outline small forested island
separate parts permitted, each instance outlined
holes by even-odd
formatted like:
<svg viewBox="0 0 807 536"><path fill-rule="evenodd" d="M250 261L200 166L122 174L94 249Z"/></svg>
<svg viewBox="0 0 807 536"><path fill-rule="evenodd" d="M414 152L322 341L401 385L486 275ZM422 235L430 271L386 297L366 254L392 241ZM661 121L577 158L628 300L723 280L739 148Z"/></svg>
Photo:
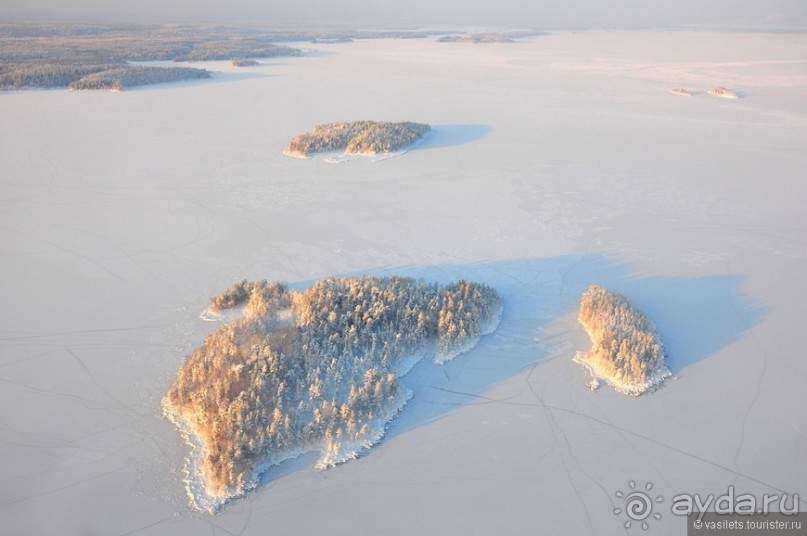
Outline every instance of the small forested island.
<svg viewBox="0 0 807 536"><path fill-rule="evenodd" d="M712 96L729 99L737 99L740 97L736 93L731 91L724 87L720 86L708 90L708 94Z"/></svg>
<svg viewBox="0 0 807 536"><path fill-rule="evenodd" d="M241 316L207 336L203 345L187 356L163 401L164 414L175 423L194 449L189 460L187 486L195 508L214 513L229 499L239 496L256 485L261 471L308 451L319 451L318 468L323 469L355 457L383 438L386 423L402 408L410 396L400 379L421 357L431 356L439 365L474 346L480 337L495 330L501 311L501 299L493 287L464 281L446 285L431 284L405 277L359 277L322 279L303 292L294 291L278 281L242 281L213 298L208 309L214 314L237 309Z"/></svg>
<svg viewBox="0 0 807 536"><path fill-rule="evenodd" d="M260 64L257 60L249 58L236 58L231 60L231 65L234 67L243 67L256 66Z"/></svg>
<svg viewBox="0 0 807 536"><path fill-rule="evenodd" d="M672 94L680 96L692 96L692 94L689 90L682 88L674 88L669 90Z"/></svg>
<svg viewBox="0 0 807 536"><path fill-rule="evenodd" d="M335 44L350 43L354 42L354 39L347 37L317 37L311 40L311 44Z"/></svg>
<svg viewBox="0 0 807 536"><path fill-rule="evenodd" d="M431 129L428 124L409 122L391 122L357 121L320 124L310 131L293 138L284 152L288 156L306 157L312 154L333 151L344 151L349 154L372 155L397 151L405 148L424 136Z"/></svg>
<svg viewBox="0 0 807 536"><path fill-rule="evenodd" d="M516 42L515 39L529 37L539 36L545 33L540 31L527 30L525 31L496 32L485 32L473 33L465 35L461 34L453 34L445 35L437 39L437 42L442 43L511 43Z"/></svg>
<svg viewBox="0 0 807 536"><path fill-rule="evenodd" d="M510 43L514 40L508 36L500 34L475 34L469 36L451 35L440 37L436 42L445 43L492 43L496 42L501 43Z"/></svg>
<svg viewBox="0 0 807 536"><path fill-rule="evenodd" d="M641 312L634 308L624 296L592 284L584 294L581 301L578 319L591 340L592 346L589 351L576 355L574 360L586 366L592 377L591 387L596 388L600 379L604 380L620 393L637 396L661 386L671 373L666 363L662 344L652 324Z"/></svg>
<svg viewBox="0 0 807 536"><path fill-rule="evenodd" d="M436 42L445 43L513 43L513 38L506 34L491 32L489 33L480 33L468 35L447 35L439 38Z"/></svg>

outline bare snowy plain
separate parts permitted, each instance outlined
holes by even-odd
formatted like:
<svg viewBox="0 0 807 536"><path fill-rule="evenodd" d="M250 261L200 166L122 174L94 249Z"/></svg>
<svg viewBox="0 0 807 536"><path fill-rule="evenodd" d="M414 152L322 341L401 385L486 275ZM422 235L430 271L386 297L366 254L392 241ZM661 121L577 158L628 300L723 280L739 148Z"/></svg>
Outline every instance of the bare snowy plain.
<svg viewBox="0 0 807 536"><path fill-rule="evenodd" d="M806 366L799 325L807 315L807 211L807 37L801 35L638 31L551 34L512 44L437 43L432 40L386 40L314 45L308 57L265 60L257 67L234 69L226 61L198 64L217 72L212 80L107 92L26 91L0 94L0 226L2 314L0 352L0 516L3 533L51 535L450 534L622 534L642 531L624 528L617 491L651 482L658 502L648 534L683 534L686 520L670 514L670 498L681 493L793 493L807 496ZM465 278L494 285L505 299L500 328L470 352L439 368L424 360L403 379L415 396L389 427L385 440L365 456L321 473L313 468L313 454L269 470L258 488L214 517L190 509L181 471L189 449L160 411L160 401L184 357L215 326L198 318L211 296L240 279L270 278L306 284L323 276L364 274L417 276L439 281ZM634 399L604 387L592 392L573 356L590 344L575 317L580 295L592 283L623 293L657 325L675 378L652 394ZM402 156L377 162L355 160L337 164L288 158L281 153L290 137L318 123L361 119L426 121L434 128L428 139ZM709 97L705 91L719 85L739 93L737 101ZM684 100L668 91L687 87L694 95Z"/></svg>

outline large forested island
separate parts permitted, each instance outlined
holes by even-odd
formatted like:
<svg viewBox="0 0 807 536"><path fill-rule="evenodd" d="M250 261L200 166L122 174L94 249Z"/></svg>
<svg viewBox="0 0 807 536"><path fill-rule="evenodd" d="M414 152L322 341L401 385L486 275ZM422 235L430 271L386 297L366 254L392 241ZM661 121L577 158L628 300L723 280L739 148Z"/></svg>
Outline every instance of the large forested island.
<svg viewBox="0 0 807 536"><path fill-rule="evenodd" d="M336 151L344 151L350 154L372 155L397 151L407 147L424 136L431 129L428 124L409 122L391 122L357 121L330 123L317 125L310 131L293 138L284 152L289 156L304 157L317 153Z"/></svg>
<svg viewBox="0 0 807 536"><path fill-rule="evenodd" d="M632 306L624 296L592 284L582 298L578 318L592 342L592 348L587 352L576 356L576 360L587 367L595 383L601 378L619 392L636 396L655 389L662 384L672 374L666 364L662 344L652 324L642 313Z"/></svg>
<svg viewBox="0 0 807 536"><path fill-rule="evenodd" d="M387 422L402 408L409 396L400 379L419 358L431 355L438 365L471 348L481 336L496 328L502 305L498 292L486 285L462 281L444 286L401 277L384 278L364 277L320 280L302 293L290 290L285 284L273 281L242 281L211 300L209 312L239 311L238 318L207 336L202 346L187 356L163 402L165 412L195 447L189 462L188 491L198 509L215 512L222 504L255 486L262 470L307 451L319 451L318 468L325 468L355 457L381 439Z"/></svg>

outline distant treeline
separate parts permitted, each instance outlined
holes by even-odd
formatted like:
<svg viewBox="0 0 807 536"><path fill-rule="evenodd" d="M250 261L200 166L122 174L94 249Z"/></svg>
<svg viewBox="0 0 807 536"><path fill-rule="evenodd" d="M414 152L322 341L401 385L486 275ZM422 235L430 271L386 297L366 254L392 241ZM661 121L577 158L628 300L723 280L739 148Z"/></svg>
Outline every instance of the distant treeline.
<svg viewBox="0 0 807 536"><path fill-rule="evenodd" d="M5 89L12 88L18 89L23 88L55 88L60 87L64 88L88 75L122 67L120 64L91 64L85 65L72 62L44 62L27 65L0 65L0 87Z"/></svg>
<svg viewBox="0 0 807 536"><path fill-rule="evenodd" d="M473 34L468 36L458 35L450 35L441 37L436 41L443 43L453 42L462 43L484 43L505 42L509 43L514 41L511 37L505 34L495 33L481 33L479 34Z"/></svg>
<svg viewBox="0 0 807 536"><path fill-rule="evenodd" d="M260 64L257 60L249 58L234 58L231 62L232 66L237 67L242 67L255 66Z"/></svg>
<svg viewBox="0 0 807 536"><path fill-rule="evenodd" d="M358 121L356 122L342 122L317 125L314 129L292 139L286 151L291 154L298 155L307 155L315 153L339 150L344 150L349 153L364 154L374 154L390 152L407 147L419 139L430 130L430 126L426 124L407 122L390 122Z"/></svg>
<svg viewBox="0 0 807 536"><path fill-rule="evenodd" d="M67 87L72 84L83 89L112 87L118 79L125 86L207 77L198 70L167 69L163 71L131 65L127 62L154 61L193 61L282 56L302 56L302 50L269 43L265 35L252 31L176 26L130 26L52 25L0 24L0 89L41 88ZM100 74L111 70L119 70L113 73Z"/></svg>
<svg viewBox="0 0 807 536"><path fill-rule="evenodd" d="M533 31L519 31L517 32L487 32L475 33L468 35L451 34L441 37L436 41L444 43L454 42L465 43L508 43L515 42L514 40L518 38L530 37L539 35L543 35L543 32Z"/></svg>
<svg viewBox="0 0 807 536"><path fill-rule="evenodd" d="M57 28L25 25L0 25L0 61L4 63L56 60L117 62L130 61L190 61L213 60L252 57L299 56L303 53L298 49L270 43L267 35L235 29L174 26L148 26L78 27L71 31L70 26Z"/></svg>
<svg viewBox="0 0 807 536"><path fill-rule="evenodd" d="M265 25L217 26L191 25L133 24L53 23L0 23L0 36L15 38L60 38L126 36L144 35L162 40L168 38L187 41L214 38L239 38L260 40L264 42L349 42L354 39L406 39L425 38L455 33L448 30L386 30L348 29L341 27L310 27L287 29L266 27Z"/></svg>
<svg viewBox="0 0 807 536"><path fill-rule="evenodd" d="M0 88L52 88L67 87L71 89L109 89L120 90L128 87L185 80L210 78L208 70L183 67L160 67L123 64L100 64L94 65L54 64L48 63L25 68L18 68L0 74Z"/></svg>
<svg viewBox="0 0 807 536"><path fill-rule="evenodd" d="M121 90L127 87L196 79L210 78L210 74L207 70L194 68L176 67L167 68L146 66L123 66L87 75L76 81L70 83L69 89L87 90L108 89Z"/></svg>
<svg viewBox="0 0 807 536"><path fill-rule="evenodd" d="M303 56L302 50L276 43L307 41L323 43L348 42L354 39L409 38L443 37L440 41L459 41L482 42L499 41L536 34L532 32L487 33L462 36L443 30L412 31L404 30L348 30L337 28L309 28L298 30L268 29L256 26L250 27L199 26L189 25L128 25L29 23L0 23L0 89L66 87L87 75L122 66L129 62L226 60L283 56Z"/></svg>

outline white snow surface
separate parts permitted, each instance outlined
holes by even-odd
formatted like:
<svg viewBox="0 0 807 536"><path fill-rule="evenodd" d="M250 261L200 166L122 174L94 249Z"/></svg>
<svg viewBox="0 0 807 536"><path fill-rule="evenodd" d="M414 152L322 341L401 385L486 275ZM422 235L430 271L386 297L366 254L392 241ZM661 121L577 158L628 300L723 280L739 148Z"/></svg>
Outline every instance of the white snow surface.
<svg viewBox="0 0 807 536"><path fill-rule="evenodd" d="M111 92L23 91L0 94L0 247L3 261L0 360L0 515L3 533L79 535L318 534L625 534L616 493L633 480L666 498L652 534L683 534L685 521L669 513L671 497L679 493L790 493L807 496L806 366L797 327L807 315L807 211L807 77L804 35L661 31L553 33L518 43L447 47L429 40L372 40L315 47L323 54L267 60L245 72L218 61L200 64L220 72L212 79ZM210 296L240 279L272 278L305 286L324 276L366 274L483 281L499 289L505 303L500 327L467 354L440 367L423 359L403 379L414 395L366 457L319 472L310 454L269 469L256 489L215 516L195 512L188 503L181 472L188 449L159 406L184 356L218 325L198 318ZM638 398L587 388L570 356L590 345L575 317L579 297L591 283L623 293L658 326L674 377L660 390ZM400 158L335 166L284 157L282 147L311 124L357 118L427 121L434 129L429 139ZM666 88L686 87L699 97L718 84L740 92L742 99L672 98Z"/></svg>

